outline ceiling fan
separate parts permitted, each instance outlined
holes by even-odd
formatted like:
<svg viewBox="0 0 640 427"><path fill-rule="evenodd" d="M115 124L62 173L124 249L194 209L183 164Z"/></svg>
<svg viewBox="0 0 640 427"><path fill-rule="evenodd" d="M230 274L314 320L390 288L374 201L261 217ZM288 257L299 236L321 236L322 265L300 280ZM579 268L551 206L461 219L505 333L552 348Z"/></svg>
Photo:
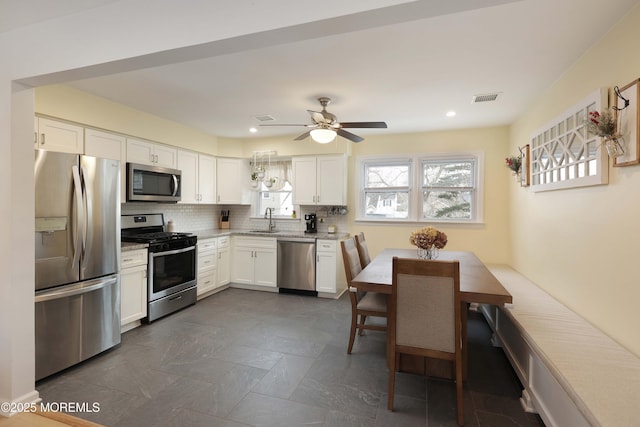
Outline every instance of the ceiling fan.
<svg viewBox="0 0 640 427"><path fill-rule="evenodd" d="M312 129L293 139L297 141L305 139L310 135L317 143L328 143L335 139L336 134L356 143L364 140L363 138L345 130L345 128L387 128L386 122L338 122L336 116L326 110L327 105L332 101L327 97L320 97L318 100L322 107L322 111L317 111L307 110L311 117L312 124L264 124L260 126L304 126Z"/></svg>

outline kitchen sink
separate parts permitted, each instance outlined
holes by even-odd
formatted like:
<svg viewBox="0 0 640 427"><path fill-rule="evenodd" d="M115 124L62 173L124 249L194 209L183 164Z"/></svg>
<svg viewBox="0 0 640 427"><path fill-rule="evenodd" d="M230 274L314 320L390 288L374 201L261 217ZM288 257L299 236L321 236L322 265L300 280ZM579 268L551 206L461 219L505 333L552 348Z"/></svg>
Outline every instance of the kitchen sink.
<svg viewBox="0 0 640 427"><path fill-rule="evenodd" d="M277 230L251 230L248 232L253 233L266 233L271 234L276 233L279 231Z"/></svg>

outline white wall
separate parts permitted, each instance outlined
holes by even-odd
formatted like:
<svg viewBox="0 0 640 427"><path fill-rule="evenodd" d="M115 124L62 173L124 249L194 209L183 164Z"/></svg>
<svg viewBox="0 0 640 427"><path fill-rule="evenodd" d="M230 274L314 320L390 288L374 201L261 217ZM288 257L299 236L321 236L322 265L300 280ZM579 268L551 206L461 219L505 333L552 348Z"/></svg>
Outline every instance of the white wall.
<svg viewBox="0 0 640 427"><path fill-rule="evenodd" d="M640 165L621 168L611 166L609 184L604 186L534 193L512 184L509 193L510 199L511 235L514 267L636 354L640 356L640 341L637 329L636 313L640 294L638 271L640 252ZM592 48L512 126L510 138L511 153L516 153L516 147L524 145L533 132L598 88L603 87L623 86L640 77L640 57L637 53L640 39L640 6L637 6L597 44Z"/></svg>

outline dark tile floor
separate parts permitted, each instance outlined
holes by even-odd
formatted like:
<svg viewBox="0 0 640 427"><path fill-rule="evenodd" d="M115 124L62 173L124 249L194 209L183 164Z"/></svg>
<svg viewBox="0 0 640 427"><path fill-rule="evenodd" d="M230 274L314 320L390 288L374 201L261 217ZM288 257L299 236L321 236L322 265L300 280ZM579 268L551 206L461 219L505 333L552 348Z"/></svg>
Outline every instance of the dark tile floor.
<svg viewBox="0 0 640 427"><path fill-rule="evenodd" d="M86 402L99 404L99 411L75 413L79 417L109 426L302 426L455 426L455 387L453 382L406 374L397 374L395 412L386 411L388 373L385 364L385 334L369 330L357 338L352 356L346 354L350 313L348 296L335 300L234 289L230 289L198 302L195 306L124 334L121 345L80 365L37 383L37 389L45 402ZM469 377L464 386L465 426L543 426L540 417L523 412L519 403L520 385L501 349L489 345L490 331L481 315L472 312L469 317Z"/></svg>

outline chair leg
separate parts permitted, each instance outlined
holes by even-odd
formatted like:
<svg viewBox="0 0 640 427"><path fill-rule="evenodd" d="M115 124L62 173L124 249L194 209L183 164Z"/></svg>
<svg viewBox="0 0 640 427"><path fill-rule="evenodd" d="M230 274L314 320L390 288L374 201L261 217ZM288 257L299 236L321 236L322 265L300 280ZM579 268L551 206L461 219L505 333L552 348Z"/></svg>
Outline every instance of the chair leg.
<svg viewBox="0 0 640 427"><path fill-rule="evenodd" d="M389 367L389 374L388 397L388 410L393 412L394 400L395 376L396 369L395 368L396 355L394 351L389 362L390 369Z"/></svg>
<svg viewBox="0 0 640 427"><path fill-rule="evenodd" d="M456 363L456 385L457 407L457 421L458 425L463 426L463 367L458 363Z"/></svg>
<svg viewBox="0 0 640 427"><path fill-rule="evenodd" d="M360 325L363 326L364 326L366 318L366 315L360 315ZM359 331L359 335L362 336L364 331L364 328L360 328Z"/></svg>
<svg viewBox="0 0 640 427"><path fill-rule="evenodd" d="M352 313L351 325L350 330L350 335L348 347L348 354L351 354L353 345L354 343L356 333L357 317L355 310L353 310Z"/></svg>

